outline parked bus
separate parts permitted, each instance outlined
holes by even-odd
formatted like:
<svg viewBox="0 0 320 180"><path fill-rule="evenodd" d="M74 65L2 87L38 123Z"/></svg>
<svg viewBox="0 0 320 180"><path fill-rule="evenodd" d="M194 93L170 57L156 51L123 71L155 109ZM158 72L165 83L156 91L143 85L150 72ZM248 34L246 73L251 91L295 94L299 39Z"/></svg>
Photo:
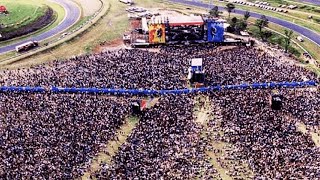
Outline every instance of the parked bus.
<svg viewBox="0 0 320 180"><path fill-rule="evenodd" d="M39 45L40 44L36 41L30 41L25 43L24 43L15 47L16 51L18 52L27 51L35 47L38 47Z"/></svg>

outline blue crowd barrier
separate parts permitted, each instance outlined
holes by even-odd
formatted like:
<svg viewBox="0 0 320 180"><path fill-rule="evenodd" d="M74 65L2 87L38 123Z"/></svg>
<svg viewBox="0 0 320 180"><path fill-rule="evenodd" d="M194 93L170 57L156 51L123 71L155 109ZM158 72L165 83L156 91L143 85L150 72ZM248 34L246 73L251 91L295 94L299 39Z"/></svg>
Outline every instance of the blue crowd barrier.
<svg viewBox="0 0 320 180"><path fill-rule="evenodd" d="M213 86L198 88L183 89L173 90L155 90L133 89L127 89L93 88L80 88L72 87L68 88L58 87L50 87L52 88L47 90L42 87L31 87L27 86L27 87L4 86L0 87L0 93L10 92L31 93L42 93L48 91L54 93L76 93L99 94L122 95L154 95L177 94L185 94L214 91L231 90L259 89L274 88L296 88L313 86L317 86L317 81L306 81L302 82L279 82L261 83L245 84L235 85Z"/></svg>

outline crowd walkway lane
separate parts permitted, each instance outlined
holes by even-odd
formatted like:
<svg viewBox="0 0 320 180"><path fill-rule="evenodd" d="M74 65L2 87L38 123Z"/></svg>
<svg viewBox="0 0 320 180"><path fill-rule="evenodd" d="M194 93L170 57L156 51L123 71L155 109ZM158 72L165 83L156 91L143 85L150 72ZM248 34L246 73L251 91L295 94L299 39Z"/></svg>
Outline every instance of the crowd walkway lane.
<svg viewBox="0 0 320 180"><path fill-rule="evenodd" d="M312 129L304 124L305 123L299 122L296 123L297 130L301 132L305 135L310 136L313 141L314 142L316 146L320 148L320 129L319 125L317 128Z"/></svg>
<svg viewBox="0 0 320 180"><path fill-rule="evenodd" d="M202 136L209 141L208 148L206 151L206 154L211 164L218 172L221 179L226 180L231 180L235 178L245 179L249 179L254 177L253 173L249 166L243 162L239 163L235 161L230 165L227 163L234 160L226 160L227 155L227 151L231 151L233 147L232 145L222 141L217 138L223 136L223 132L219 131L219 125L222 117L219 112L220 112L219 107L214 108L214 107L208 96L202 96L198 96L194 98L195 106L194 114L195 118L195 122L202 125L203 129ZM233 175L233 169L238 169L242 171L239 175ZM208 125L214 123L214 126ZM235 164L238 166L233 166Z"/></svg>
<svg viewBox="0 0 320 180"><path fill-rule="evenodd" d="M194 117L195 122L203 127L203 130L201 136L206 138L206 140L211 133L208 126L208 122L211 120L212 116L211 112L212 112L211 104L209 100L209 97L200 95L195 97L194 102L195 106L194 107ZM219 179L228 180L232 180L232 177L230 176L226 173L228 170L221 167L218 162L217 159L220 157L216 157L214 153L210 150L206 150L205 152L212 166L217 170L219 177ZM211 146L211 141L210 144Z"/></svg>
<svg viewBox="0 0 320 180"><path fill-rule="evenodd" d="M83 180L91 180L93 176L94 178L94 173L98 172L101 168L100 164L104 163L110 166L112 163L112 159L118 152L119 147L127 141L127 139L133 131L139 121L139 117L132 116L127 118L126 117L126 121L117 131L114 140L110 140L98 154L97 156L93 158L89 168L84 174L81 178ZM147 101L147 105L146 109L151 108L157 104L159 100L159 98L149 98Z"/></svg>
<svg viewBox="0 0 320 180"><path fill-rule="evenodd" d="M97 155L97 156L92 159L89 169L87 170L81 178L83 180L90 180L92 175L94 178L94 173L98 172L101 168L100 164L104 163L108 165L111 165L113 156L117 154L118 150L118 149L122 144L126 142L127 139L132 132L139 120L137 117L130 117L126 118L126 123L121 126L116 132L115 137L114 139L109 141L104 147Z"/></svg>

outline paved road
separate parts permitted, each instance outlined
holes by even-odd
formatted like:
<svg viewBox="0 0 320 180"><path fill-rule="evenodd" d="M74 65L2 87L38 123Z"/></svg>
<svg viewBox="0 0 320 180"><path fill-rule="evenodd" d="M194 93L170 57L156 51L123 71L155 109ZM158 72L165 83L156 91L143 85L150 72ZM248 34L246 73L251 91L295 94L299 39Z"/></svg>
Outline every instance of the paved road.
<svg viewBox="0 0 320 180"><path fill-rule="evenodd" d="M298 0L301 2L308 3L316 5L320 5L320 0Z"/></svg>
<svg viewBox="0 0 320 180"><path fill-rule="evenodd" d="M292 30L308 38L313 41L320 46L320 34L314 32L309 29L298 25L281 19L268 16L266 16L270 22L277 24ZM208 8L208 4L200 2L183 0L168 0L174 3L179 3L187 5L197 6L199 7ZM260 18L261 16L261 14L253 12L250 12L251 16L252 17L256 18ZM234 12L234 13L243 15L246 12L243 10L236 9ZM220 12L225 10L224 7L219 7Z"/></svg>
<svg viewBox="0 0 320 180"><path fill-rule="evenodd" d="M17 43L11 44L7 46L0 47L0 54L15 50L15 46L22 44L31 40L41 41L46 39L59 33L67 29L71 26L76 22L77 22L81 14L81 12L77 4L72 1L68 0L50 0L53 2L60 4L65 10L65 17L63 21L57 26L52 29L41 34L27 39Z"/></svg>

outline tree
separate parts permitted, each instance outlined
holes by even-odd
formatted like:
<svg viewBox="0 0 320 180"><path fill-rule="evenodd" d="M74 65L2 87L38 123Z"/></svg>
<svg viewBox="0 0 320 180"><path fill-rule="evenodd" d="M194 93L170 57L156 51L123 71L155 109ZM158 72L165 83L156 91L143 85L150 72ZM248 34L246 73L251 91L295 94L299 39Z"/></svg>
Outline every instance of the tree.
<svg viewBox="0 0 320 180"><path fill-rule="evenodd" d="M285 29L284 31L285 35L284 42L285 52L287 53L289 48L293 33L293 32L294 31L290 30Z"/></svg>
<svg viewBox="0 0 320 180"><path fill-rule="evenodd" d="M239 31L242 31L246 29L247 28L247 24L243 19L239 19L236 17L234 17L230 19L229 18L228 22L230 25L228 29L228 32L232 32L232 33L234 32L238 34L241 32Z"/></svg>
<svg viewBox="0 0 320 180"><path fill-rule="evenodd" d="M244 20L247 21L250 16L251 16L249 11L246 11L244 15Z"/></svg>
<svg viewBox="0 0 320 180"><path fill-rule="evenodd" d="M262 15L261 18L256 20L255 22L255 26L257 26L259 30L259 34L262 39L263 39L262 28L263 30L263 28L268 26L268 20L265 15Z"/></svg>
<svg viewBox="0 0 320 180"><path fill-rule="evenodd" d="M235 31L235 27L238 22L238 18L236 17L234 17L230 19L228 21L229 25L230 24L229 28L229 32L233 33Z"/></svg>
<svg viewBox="0 0 320 180"><path fill-rule="evenodd" d="M218 17L221 12L218 10L218 6L216 6L212 8L209 12L210 15L214 17Z"/></svg>
<svg viewBox="0 0 320 180"><path fill-rule="evenodd" d="M245 20L241 19L235 24L235 30L237 34L240 34L240 31L242 31L246 30L247 26L247 22Z"/></svg>
<svg viewBox="0 0 320 180"><path fill-rule="evenodd" d="M273 33L271 31L265 30L267 31L262 32L262 40L264 41L268 41L266 40L270 38L271 36L272 38Z"/></svg>
<svg viewBox="0 0 320 180"><path fill-rule="evenodd" d="M230 25L232 26L236 26L234 25L238 22L238 18L237 17L233 17L230 21Z"/></svg>
<svg viewBox="0 0 320 180"><path fill-rule="evenodd" d="M235 5L232 3L228 3L225 8L229 14L229 20L230 18L230 13L235 9Z"/></svg>

